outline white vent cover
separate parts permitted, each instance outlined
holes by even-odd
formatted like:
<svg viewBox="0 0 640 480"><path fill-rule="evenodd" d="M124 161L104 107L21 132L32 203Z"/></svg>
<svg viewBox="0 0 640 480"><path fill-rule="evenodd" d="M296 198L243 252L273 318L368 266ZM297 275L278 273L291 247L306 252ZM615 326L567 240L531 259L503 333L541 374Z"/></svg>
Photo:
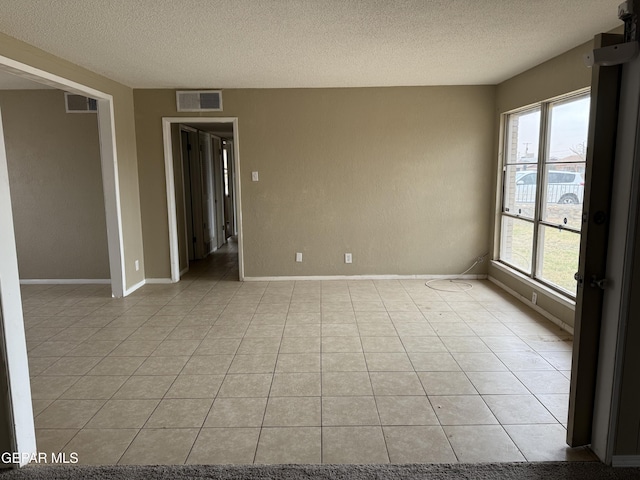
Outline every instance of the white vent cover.
<svg viewBox="0 0 640 480"><path fill-rule="evenodd" d="M219 90L205 90L201 91L176 91L177 107L177 111L182 112L211 111L222 111L222 92Z"/></svg>
<svg viewBox="0 0 640 480"><path fill-rule="evenodd" d="M97 100L92 98L86 97L81 95L73 94L65 92L65 107L67 113L93 113L97 112Z"/></svg>

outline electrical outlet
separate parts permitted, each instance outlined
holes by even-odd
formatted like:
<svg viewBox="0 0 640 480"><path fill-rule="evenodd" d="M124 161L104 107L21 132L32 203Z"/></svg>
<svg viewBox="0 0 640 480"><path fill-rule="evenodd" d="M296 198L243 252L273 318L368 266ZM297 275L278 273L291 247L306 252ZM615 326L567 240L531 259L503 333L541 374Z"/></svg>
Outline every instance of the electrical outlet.
<svg viewBox="0 0 640 480"><path fill-rule="evenodd" d="M252 174L252 181L254 182L258 182L259 180L259 176L258 171L253 171Z"/></svg>
<svg viewBox="0 0 640 480"><path fill-rule="evenodd" d="M138 271L139 271L139 260L135 260L134 266L135 264L135 270Z"/></svg>
<svg viewBox="0 0 640 480"><path fill-rule="evenodd" d="M352 254L350 253L345 253L345 263L347 264L351 264L352 262Z"/></svg>
<svg viewBox="0 0 640 480"><path fill-rule="evenodd" d="M301 252L297 252L296 255L296 262L300 262L304 261L302 259L302 254Z"/></svg>
<svg viewBox="0 0 640 480"><path fill-rule="evenodd" d="M538 304L537 303L537 292L533 291L535 292L532 292L532 296L531 300L534 305Z"/></svg>

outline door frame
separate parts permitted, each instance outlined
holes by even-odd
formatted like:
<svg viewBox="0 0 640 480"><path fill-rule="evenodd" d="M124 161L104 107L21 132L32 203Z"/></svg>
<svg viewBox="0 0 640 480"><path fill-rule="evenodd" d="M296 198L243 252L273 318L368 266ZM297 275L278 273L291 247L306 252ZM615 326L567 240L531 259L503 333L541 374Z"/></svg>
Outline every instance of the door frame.
<svg viewBox="0 0 640 480"><path fill-rule="evenodd" d="M573 447L592 444L595 397L597 396L597 376L603 324L608 320L603 317L603 306L607 293L593 282L592 278L604 279L612 259L607 252L612 225L610 219L616 216L616 212L612 211L612 198L615 194L613 179L620 167L620 162L615 162L619 111L618 103L621 66L597 66L592 67L591 98L583 207L583 213L576 297L569 408L567 424L567 443ZM595 37L594 47L599 48L622 43L622 35L612 34L600 34Z"/></svg>
<svg viewBox="0 0 640 480"><path fill-rule="evenodd" d="M205 256L207 256L215 251L214 241L217 243L215 228L216 222L214 208L215 209L213 179L213 156L211 134L200 130L198 133L200 148L204 148L200 151L201 165L203 172L202 178L203 184L203 206L206 202L206 215L203 215L203 218L206 222L208 233L209 246L208 251L206 248L207 242L205 242Z"/></svg>
<svg viewBox="0 0 640 480"><path fill-rule="evenodd" d="M26 453L36 453L34 421L32 406L30 384L19 379L28 379L28 361L14 230L4 139L0 113L0 191L0 197L4 197L0 211L0 223L6 233L0 254L0 294L2 298L2 314L4 319L0 326L6 365L6 373L10 429L9 433L15 451ZM98 123L104 203L106 217L108 249L112 295L119 298L131 293L136 287L126 290L123 239L113 100L112 95L4 56L0 55L0 68L21 77L73 93L94 98L98 101ZM28 461L21 457L19 464L24 465Z"/></svg>
<svg viewBox="0 0 640 480"><path fill-rule="evenodd" d="M196 124L231 123L233 127L234 149L234 167L238 173L240 169L238 117L162 117L162 123L165 169L166 190L167 204L170 266L172 283L178 282L180 278L177 220L173 160L173 149L171 131L171 124ZM243 236L240 177L236 175L234 182L234 187L238 193L236 205L236 213L238 221L238 254L239 280L244 282Z"/></svg>
<svg viewBox="0 0 640 480"><path fill-rule="evenodd" d="M237 233L237 228L236 205L236 195L234 185L235 182L231 182L230 187L232 194L230 195L233 206L233 220L232 224L233 226L232 231L235 236ZM233 148L234 140L227 140L226 143L231 146L226 148L227 152L227 156L233 157ZM231 158L231 162L229 166L230 173L232 178L235 179L236 174L235 170L233 166L233 158Z"/></svg>
<svg viewBox="0 0 640 480"><path fill-rule="evenodd" d="M135 287L127 289L124 253L124 244L122 228L122 218L115 132L115 123L113 101L112 95L106 93L65 78L0 55L0 68L18 76L65 91L76 94L96 98L98 105L97 113L101 163L102 182L103 186L111 286L113 297L119 298L127 295L133 291Z"/></svg>
<svg viewBox="0 0 640 480"><path fill-rule="evenodd" d="M637 160L640 155L640 123L639 119L640 101L638 74L640 70L640 58L636 57L622 65L613 178L606 275L608 281L604 293L602 322L599 353L591 448L601 460L614 466L638 466L640 458L637 454L626 455L618 453L616 444L623 439L628 442L630 432L637 440L637 416L630 417L629 402L638 398L631 390L635 382L629 381L628 360L631 340L629 324L634 320L633 295L637 288L633 282L638 278L634 266L638 256L636 234L640 209L640 167ZM631 411L637 412L636 404L631 404Z"/></svg>

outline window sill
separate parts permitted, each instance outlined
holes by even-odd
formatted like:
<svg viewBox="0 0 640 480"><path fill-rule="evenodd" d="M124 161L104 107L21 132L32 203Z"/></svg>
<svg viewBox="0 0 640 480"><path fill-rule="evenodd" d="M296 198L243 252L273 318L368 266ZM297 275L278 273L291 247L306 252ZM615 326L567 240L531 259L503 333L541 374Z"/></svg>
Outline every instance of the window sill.
<svg viewBox="0 0 640 480"><path fill-rule="evenodd" d="M548 297L559 304L574 311L575 311L575 300L571 298L561 294L539 282L513 269L498 261L492 260L491 262L491 266L502 272L523 283Z"/></svg>

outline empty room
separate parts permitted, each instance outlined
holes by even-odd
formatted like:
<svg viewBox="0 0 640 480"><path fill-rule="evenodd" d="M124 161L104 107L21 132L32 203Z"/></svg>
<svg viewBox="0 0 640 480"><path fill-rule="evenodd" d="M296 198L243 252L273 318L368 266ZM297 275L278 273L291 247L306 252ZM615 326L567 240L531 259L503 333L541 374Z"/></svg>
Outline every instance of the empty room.
<svg viewBox="0 0 640 480"><path fill-rule="evenodd" d="M279 475L283 464L330 465L350 477L356 464L389 469L417 463L423 468L513 464L525 468L584 468L584 472L640 466L640 395L633 374L637 365L637 239L640 174L637 146L639 70L636 1L526 2L234 1L134 2L127 5L94 1L61 3L31 1L0 3L0 196L0 299L2 326L2 463L16 474L43 467L190 465L262 466L264 475ZM82 112L69 113L69 97L83 105ZM48 117L54 99L60 109L55 120ZM65 154L52 154L56 145L66 145Z"/></svg>

